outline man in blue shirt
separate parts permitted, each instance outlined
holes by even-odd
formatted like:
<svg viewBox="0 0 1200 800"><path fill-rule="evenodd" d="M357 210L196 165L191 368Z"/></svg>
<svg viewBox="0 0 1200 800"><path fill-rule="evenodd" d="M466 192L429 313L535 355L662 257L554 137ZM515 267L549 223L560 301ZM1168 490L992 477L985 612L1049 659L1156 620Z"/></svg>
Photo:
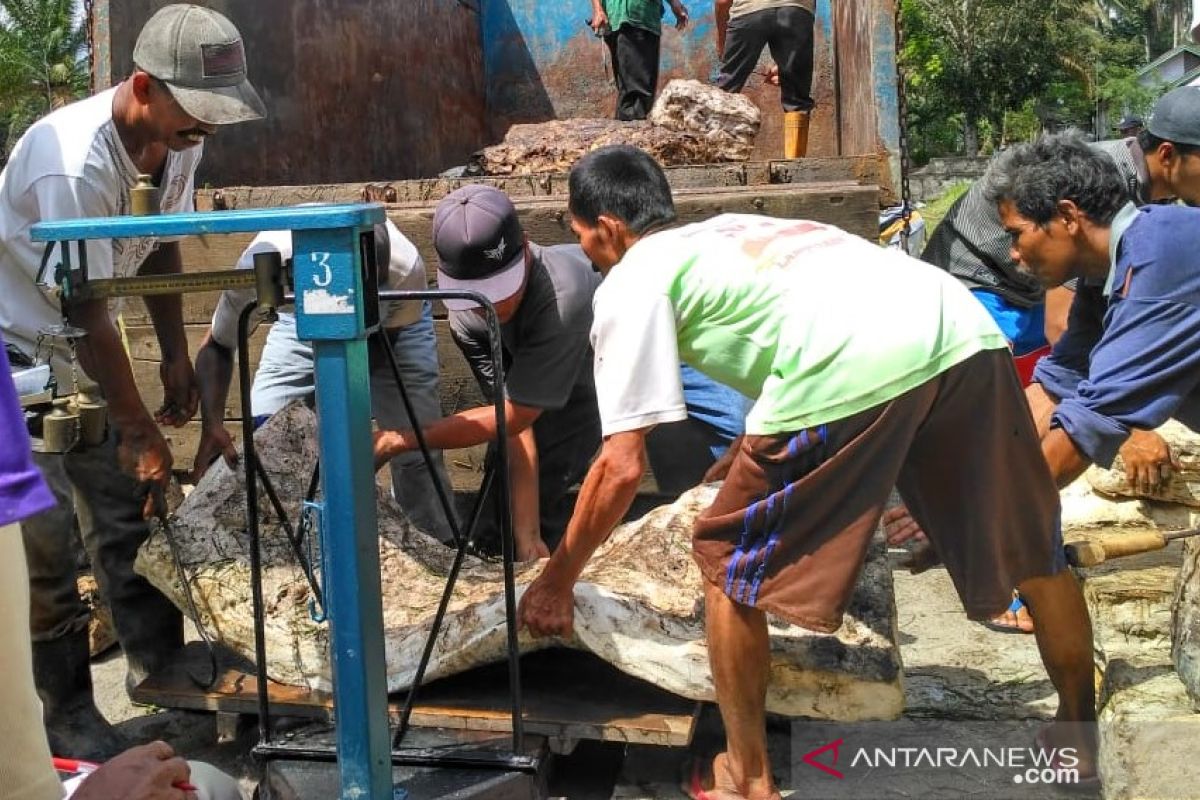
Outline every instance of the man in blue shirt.
<svg viewBox="0 0 1200 800"><path fill-rule="evenodd" d="M1027 393L1042 439L1043 452L1060 487L1077 478L1091 462L1108 467L1122 444L1134 429L1154 429L1172 416L1194 430L1200 429L1200 274L1195 257L1200 250L1200 210L1179 206L1150 206L1139 209L1121 198L1111 160L1090 149L1081 139L1064 133L1016 147L996 160L985 178L989 198L998 204L1002 222L1013 240L1013 256L1046 287L1056 287L1074 278L1081 280L1065 334L1038 367ZM1200 113L1199 89L1178 114ZM1168 127L1173 120L1157 120Z"/></svg>

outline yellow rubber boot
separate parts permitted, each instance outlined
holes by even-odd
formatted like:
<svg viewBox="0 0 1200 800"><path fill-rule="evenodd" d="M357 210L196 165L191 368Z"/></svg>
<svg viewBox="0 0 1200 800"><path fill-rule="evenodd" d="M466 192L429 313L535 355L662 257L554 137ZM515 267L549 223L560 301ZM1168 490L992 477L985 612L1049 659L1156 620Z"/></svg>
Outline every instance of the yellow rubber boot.
<svg viewBox="0 0 1200 800"><path fill-rule="evenodd" d="M802 158L806 155L810 117L809 112L801 111L784 112L783 130L784 134L784 158L789 159Z"/></svg>

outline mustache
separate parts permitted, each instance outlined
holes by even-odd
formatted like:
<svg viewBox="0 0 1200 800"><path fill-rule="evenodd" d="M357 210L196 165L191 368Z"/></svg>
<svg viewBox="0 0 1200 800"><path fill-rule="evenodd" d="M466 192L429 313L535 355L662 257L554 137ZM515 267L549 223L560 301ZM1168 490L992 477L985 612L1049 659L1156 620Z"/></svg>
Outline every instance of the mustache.
<svg viewBox="0 0 1200 800"><path fill-rule="evenodd" d="M199 127L194 127L176 132L179 137L186 137L198 135L200 136L207 137L211 136L215 132Z"/></svg>

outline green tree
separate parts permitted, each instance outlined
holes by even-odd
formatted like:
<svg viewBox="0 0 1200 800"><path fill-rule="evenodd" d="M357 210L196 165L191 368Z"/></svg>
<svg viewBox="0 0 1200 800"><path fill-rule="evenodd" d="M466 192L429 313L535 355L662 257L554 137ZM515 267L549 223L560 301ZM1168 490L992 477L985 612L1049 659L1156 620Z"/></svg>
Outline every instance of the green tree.
<svg viewBox="0 0 1200 800"><path fill-rule="evenodd" d="M1063 34L1078 16L1078 5L1062 0L903 0L902 16L906 29L906 44L901 56L913 94L912 108L915 116L948 118L960 113L962 148L969 157L979 154L981 146L980 130L1003 131L1005 112L1019 109L1057 78L1063 67L1061 46Z"/></svg>
<svg viewBox="0 0 1200 800"><path fill-rule="evenodd" d="M1163 53L1187 41L1192 9L1190 0L1094 0L1091 14L1100 29L1123 29L1136 38L1141 45L1141 59L1147 63L1153 60Z"/></svg>
<svg viewBox="0 0 1200 800"><path fill-rule="evenodd" d="M87 94L89 81L86 22L78 0L0 0L0 135L4 142L4 152L8 153L20 135L32 122L52 110Z"/></svg>

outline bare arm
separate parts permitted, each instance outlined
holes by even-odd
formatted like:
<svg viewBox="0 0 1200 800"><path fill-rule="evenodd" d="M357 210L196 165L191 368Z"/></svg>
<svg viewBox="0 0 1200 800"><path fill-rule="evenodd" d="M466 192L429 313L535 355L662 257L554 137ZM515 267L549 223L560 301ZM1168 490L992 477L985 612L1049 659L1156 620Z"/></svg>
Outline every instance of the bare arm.
<svg viewBox="0 0 1200 800"><path fill-rule="evenodd" d="M1026 396L1039 438L1044 439L1050 429L1050 418L1058 404L1057 399L1050 395L1041 384L1036 382L1028 385L1025 391Z"/></svg>
<svg viewBox="0 0 1200 800"><path fill-rule="evenodd" d="M540 494L538 453L533 428L529 427L509 439L509 470L516 557L517 561L527 561L551 555L541 537L540 526Z"/></svg>
<svg viewBox="0 0 1200 800"><path fill-rule="evenodd" d="M1092 462L1078 449L1064 430L1050 427L1051 417L1059 402L1038 383L1031 383L1025 391L1041 442L1043 453L1059 488L1063 488L1081 475ZM1120 452L1128 481L1136 489L1148 494L1159 491L1170 477L1171 471L1178 468L1177 460L1164 440L1154 431L1133 429L1128 440L1122 446Z"/></svg>
<svg viewBox="0 0 1200 800"><path fill-rule="evenodd" d="M608 25L608 18L603 6L602 0L592 0L591 4L592 8L592 14L590 24L593 31L597 36L601 35L603 31Z"/></svg>
<svg viewBox="0 0 1200 800"><path fill-rule="evenodd" d="M233 351L220 344L213 338L211 330L206 335L198 351L195 364L196 379L199 385L202 431L193 466L192 481L198 482L218 455L223 456L231 467L237 464L237 452L230 435L224 424L224 410L233 375Z"/></svg>
<svg viewBox="0 0 1200 800"><path fill-rule="evenodd" d="M109 315L107 304L103 299L74 304L67 314L71 323L84 329L89 334L78 343L77 352L84 371L99 384L108 404L110 419L118 437L118 458L122 468L139 480L166 484L170 477L172 458L170 451L157 426L142 402L137 390L130 363L119 334Z"/></svg>
<svg viewBox="0 0 1200 800"><path fill-rule="evenodd" d="M717 55L719 59L723 57L726 36L732 0L714 0L714 9Z"/></svg>
<svg viewBox="0 0 1200 800"><path fill-rule="evenodd" d="M646 465L645 442L646 429L613 434L605 440L600 455L588 471L564 538L542 572L522 597L518 614L520 622L536 636L554 635L569 636L573 628L573 587L584 567L596 549L608 536L632 503Z"/></svg>
<svg viewBox="0 0 1200 800"><path fill-rule="evenodd" d="M497 435L496 417L494 407L489 405L474 408L445 417L422 429L427 445L433 449L458 449L494 441ZM381 431L376 437L375 452L377 466L401 453L416 449L418 445L414 433L409 430L396 431ZM505 408L506 434L512 437L528 429L541 414L541 409L506 401Z"/></svg>
<svg viewBox="0 0 1200 800"><path fill-rule="evenodd" d="M154 416L160 423L181 426L195 415L199 401L199 394L191 364L183 325L182 295L146 296L145 302L153 323L162 354L160 373L164 388L164 403ZM146 258L139 270L140 275L166 275L182 273L182 262L178 243L171 242L162 244Z"/></svg>
<svg viewBox="0 0 1200 800"><path fill-rule="evenodd" d="M1062 489L1079 477L1090 465L1090 460L1080 452L1066 432L1059 428L1053 428L1042 439L1042 450L1058 488Z"/></svg>

